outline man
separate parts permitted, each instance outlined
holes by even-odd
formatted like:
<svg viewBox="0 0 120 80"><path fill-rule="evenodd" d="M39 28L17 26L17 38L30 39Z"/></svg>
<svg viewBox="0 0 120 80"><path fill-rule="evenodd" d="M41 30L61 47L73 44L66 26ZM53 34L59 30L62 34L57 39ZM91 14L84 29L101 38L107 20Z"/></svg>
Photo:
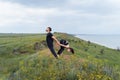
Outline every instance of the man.
<svg viewBox="0 0 120 80"><path fill-rule="evenodd" d="M69 48L67 48L67 50L68 52L72 52L74 55L74 49L72 48L70 48L69 45L68 41L61 39L60 41L60 45L61 44L68 46ZM58 52L59 57L60 56L64 50L66 48L62 46L61 47Z"/></svg>
<svg viewBox="0 0 120 80"><path fill-rule="evenodd" d="M60 44L60 43L52 33L51 34L52 28L51 27L47 27L46 31L47 33L46 40L48 47L52 53L57 59L58 57L54 49L53 42L55 40L57 44L63 47L68 48L70 47L62 44Z"/></svg>

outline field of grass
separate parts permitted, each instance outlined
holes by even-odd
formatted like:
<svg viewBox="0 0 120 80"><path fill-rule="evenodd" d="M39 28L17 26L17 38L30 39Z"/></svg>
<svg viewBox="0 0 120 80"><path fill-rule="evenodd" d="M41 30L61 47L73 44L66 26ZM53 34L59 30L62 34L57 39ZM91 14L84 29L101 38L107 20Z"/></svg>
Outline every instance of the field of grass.
<svg viewBox="0 0 120 80"><path fill-rule="evenodd" d="M45 38L45 34L0 34L0 80L119 80L120 78L120 63L119 65L120 59L120 51L115 50L96 44L93 43L89 41L85 41L81 39L75 37L71 35L60 33L56 33L53 35L57 36L58 39L64 39L68 40L71 46L75 49L75 53L74 55L65 51L64 52L62 56L61 55L59 59L55 59L48 49L46 45ZM56 45L55 48L57 52L59 48L56 44L55 44Z"/></svg>

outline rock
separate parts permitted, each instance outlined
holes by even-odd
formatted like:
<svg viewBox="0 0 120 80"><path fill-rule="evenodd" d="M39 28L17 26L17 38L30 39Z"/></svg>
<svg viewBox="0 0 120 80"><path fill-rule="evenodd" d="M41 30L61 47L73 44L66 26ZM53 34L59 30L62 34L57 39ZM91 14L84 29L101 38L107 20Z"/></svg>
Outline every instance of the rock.
<svg viewBox="0 0 120 80"><path fill-rule="evenodd" d="M12 52L14 54L19 54L19 50L21 49L18 48L14 48Z"/></svg>

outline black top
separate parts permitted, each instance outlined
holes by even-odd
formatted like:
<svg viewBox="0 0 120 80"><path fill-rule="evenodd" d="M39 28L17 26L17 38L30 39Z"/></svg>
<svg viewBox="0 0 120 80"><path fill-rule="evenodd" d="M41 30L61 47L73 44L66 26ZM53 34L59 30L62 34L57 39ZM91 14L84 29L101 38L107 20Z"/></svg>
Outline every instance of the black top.
<svg viewBox="0 0 120 80"><path fill-rule="evenodd" d="M69 44L68 41L67 41L63 39L62 40L61 38L60 43L64 45L68 45Z"/></svg>
<svg viewBox="0 0 120 80"><path fill-rule="evenodd" d="M52 39L53 34L52 33L48 33L46 37L46 40L48 47L53 47L53 37Z"/></svg>

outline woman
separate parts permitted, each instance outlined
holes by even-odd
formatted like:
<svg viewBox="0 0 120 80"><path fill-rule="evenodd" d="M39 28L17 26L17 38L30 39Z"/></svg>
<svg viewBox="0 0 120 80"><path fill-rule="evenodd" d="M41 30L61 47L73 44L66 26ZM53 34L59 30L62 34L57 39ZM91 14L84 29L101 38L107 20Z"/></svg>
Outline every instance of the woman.
<svg viewBox="0 0 120 80"><path fill-rule="evenodd" d="M62 39L61 41L60 39L60 44L62 44L68 46L69 48L67 48L68 53L69 52L72 52L74 55L74 49L72 48L70 48L69 45L68 41ZM58 55L61 55L65 48L66 47L61 46L61 47L58 52Z"/></svg>

